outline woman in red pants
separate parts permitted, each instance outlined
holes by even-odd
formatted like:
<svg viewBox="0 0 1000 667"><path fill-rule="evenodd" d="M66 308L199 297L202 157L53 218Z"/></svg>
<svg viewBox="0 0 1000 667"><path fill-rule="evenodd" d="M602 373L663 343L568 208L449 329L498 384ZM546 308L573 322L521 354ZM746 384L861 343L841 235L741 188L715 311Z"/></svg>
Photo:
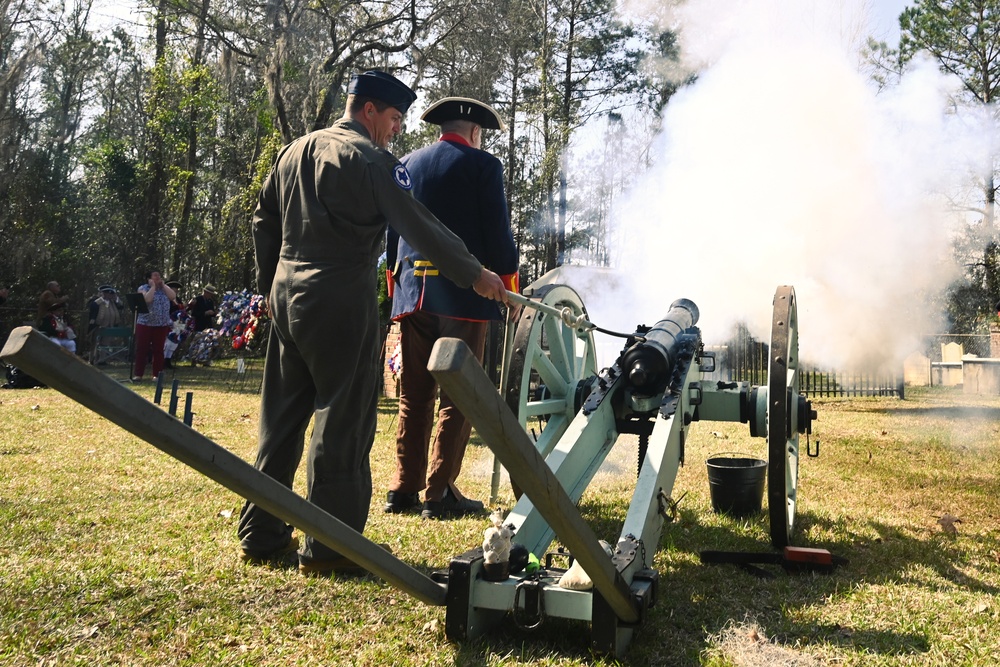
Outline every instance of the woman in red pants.
<svg viewBox="0 0 1000 667"><path fill-rule="evenodd" d="M149 312L138 315L135 334L135 359L132 382L142 382L148 357L152 357L152 374L154 378L158 376L164 365L164 343L172 325L170 314L170 304L176 297L175 291L163 281L160 272L152 271L146 274L147 283L140 286L137 291L143 295Z"/></svg>

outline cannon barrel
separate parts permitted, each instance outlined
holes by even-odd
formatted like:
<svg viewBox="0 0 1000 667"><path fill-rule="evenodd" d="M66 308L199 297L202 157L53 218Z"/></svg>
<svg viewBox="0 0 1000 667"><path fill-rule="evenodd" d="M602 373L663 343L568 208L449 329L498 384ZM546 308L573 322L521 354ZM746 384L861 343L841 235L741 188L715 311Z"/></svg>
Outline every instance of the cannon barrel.
<svg viewBox="0 0 1000 667"><path fill-rule="evenodd" d="M696 324L699 318L699 310L695 303L687 299L678 299L672 303L667 315L642 335L644 340L639 341L626 350L619 359L619 365L629 384L636 392L647 394L654 394L662 391L671 377L675 361L674 349L678 335Z"/></svg>

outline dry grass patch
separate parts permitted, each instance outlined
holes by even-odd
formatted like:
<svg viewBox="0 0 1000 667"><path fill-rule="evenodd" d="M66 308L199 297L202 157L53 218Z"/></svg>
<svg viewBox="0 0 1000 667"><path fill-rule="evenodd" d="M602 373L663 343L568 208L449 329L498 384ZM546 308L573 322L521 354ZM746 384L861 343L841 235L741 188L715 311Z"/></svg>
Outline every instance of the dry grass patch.
<svg viewBox="0 0 1000 667"><path fill-rule="evenodd" d="M718 633L709 637L710 648L705 651L705 657L708 664L732 665L736 667L820 667L823 663L818 659L793 649L781 645L773 639L766 636L764 628L754 621L745 621L739 623L731 622Z"/></svg>

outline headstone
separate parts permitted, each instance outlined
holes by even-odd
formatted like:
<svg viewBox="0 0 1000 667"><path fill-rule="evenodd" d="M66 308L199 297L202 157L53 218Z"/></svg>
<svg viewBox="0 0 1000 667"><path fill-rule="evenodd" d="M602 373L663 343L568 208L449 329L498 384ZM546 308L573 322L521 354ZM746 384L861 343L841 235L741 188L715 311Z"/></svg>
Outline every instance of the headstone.
<svg viewBox="0 0 1000 667"><path fill-rule="evenodd" d="M941 345L942 362L961 362L964 351L963 350L963 346L958 343L953 342Z"/></svg>
<svg viewBox="0 0 1000 667"><path fill-rule="evenodd" d="M927 386L930 379L930 361L928 357L919 352L914 352L907 357L904 361L904 381L906 385L915 386Z"/></svg>
<svg viewBox="0 0 1000 667"><path fill-rule="evenodd" d="M934 370L933 384L944 386L957 386L963 383L962 365L963 347L960 343L951 342L946 344L941 344L941 353L942 361L931 366Z"/></svg>

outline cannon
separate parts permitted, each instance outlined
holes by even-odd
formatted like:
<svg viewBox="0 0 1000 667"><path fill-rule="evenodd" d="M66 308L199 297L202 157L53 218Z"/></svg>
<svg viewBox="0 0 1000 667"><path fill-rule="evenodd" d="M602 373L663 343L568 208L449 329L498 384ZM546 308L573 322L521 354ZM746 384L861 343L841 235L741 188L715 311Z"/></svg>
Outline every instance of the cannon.
<svg viewBox="0 0 1000 667"><path fill-rule="evenodd" d="M798 342L795 292L787 286L775 292L767 386L711 382L702 377L714 369L715 357L704 349L697 325L700 311L690 300L676 300L659 322L626 335L622 351L612 366L598 370L593 325L578 294L570 286L549 284L525 289L526 296L509 295L526 306L510 336L500 393L461 340L441 339L432 353L429 368L508 471L520 497L503 520L519 549L546 561L544 569L487 576L482 546L453 557L447 569L428 575L392 555L313 504L28 327L14 329L0 357L291 524L323 541L392 585L426 603L446 606L446 635L455 641L479 636L509 616L521 627L536 627L549 617L589 622L594 650L621 655L657 598L659 574L651 567L663 528L675 506L671 494L678 467L684 463L684 442L688 429L697 421L747 422L752 435L766 438L768 454L768 505L772 543L779 548L789 545L794 535L798 485L799 435L809 432L815 412L798 390ZM640 446L637 480L625 521L610 557L576 506L580 497L621 434L638 434ZM554 577L561 569L548 562L549 547L556 537L593 583L587 591L559 587ZM529 419L540 419L541 431L533 439L526 428Z"/></svg>
<svg viewBox="0 0 1000 667"><path fill-rule="evenodd" d="M518 625L530 628L549 616L590 622L592 648L603 653L621 654L657 597L658 573L650 567L665 524L676 506L671 493L679 466L684 463L684 440L694 421L726 421L747 423L751 435L767 439L768 509L772 545L779 550L792 544L798 491L799 435L810 432L815 411L798 389L798 333L795 293L791 286L778 287L774 299L767 386L703 380L715 367L715 355L705 351L697 325L700 314L696 304L683 298L672 303L666 315L652 327L638 326L613 365L598 371L593 336L595 329L578 294L567 285L550 284L524 290L526 297L510 296L525 306L513 335L504 395L499 397L468 351L456 340L439 340L428 367L508 471L519 499L505 519L516 543L541 558L556 537L593 580L591 592L560 588L554 578L527 572L494 582L483 572L483 549L473 549L453 559L449 567L446 633L454 639L473 638L510 613ZM639 436L639 472L625 521L609 559L575 506L621 433ZM541 430L534 439L527 435L528 420L537 419Z"/></svg>

